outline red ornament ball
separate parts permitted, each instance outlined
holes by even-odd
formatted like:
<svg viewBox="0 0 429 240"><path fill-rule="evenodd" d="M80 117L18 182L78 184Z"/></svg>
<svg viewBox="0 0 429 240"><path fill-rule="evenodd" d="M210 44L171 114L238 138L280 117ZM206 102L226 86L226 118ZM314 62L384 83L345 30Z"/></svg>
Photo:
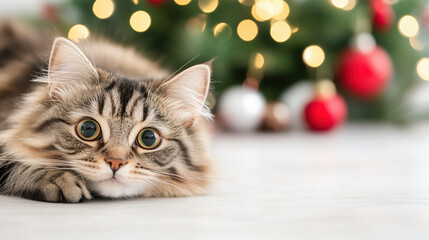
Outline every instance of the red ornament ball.
<svg viewBox="0 0 429 240"><path fill-rule="evenodd" d="M391 58L385 50L380 47L376 47L367 51L363 51L356 48L348 48L340 55L337 75L339 83L341 84L344 89L353 95L365 99L370 99L380 94L384 90L392 75L393 70Z"/></svg>
<svg viewBox="0 0 429 240"><path fill-rule="evenodd" d="M395 17L394 12L391 5L384 0L371 0L370 5L372 13L372 23L374 28L378 30L383 31L390 29L394 21Z"/></svg>
<svg viewBox="0 0 429 240"><path fill-rule="evenodd" d="M306 106L304 110L304 116L306 121L309 128L315 131L327 131L332 129L341 124L344 120L347 114L347 110L346 103L340 95L336 94L334 96L327 98L323 98L317 97L310 101Z"/></svg>
<svg viewBox="0 0 429 240"><path fill-rule="evenodd" d="M160 6L158 5L163 5L166 1L167 0L147 0L151 5Z"/></svg>

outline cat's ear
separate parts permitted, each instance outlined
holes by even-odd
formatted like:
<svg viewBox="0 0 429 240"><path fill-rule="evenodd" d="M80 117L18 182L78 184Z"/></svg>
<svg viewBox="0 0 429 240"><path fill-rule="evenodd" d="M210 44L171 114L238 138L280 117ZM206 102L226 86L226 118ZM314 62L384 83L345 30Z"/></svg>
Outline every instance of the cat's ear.
<svg viewBox="0 0 429 240"><path fill-rule="evenodd" d="M89 82L99 78L96 70L81 50L72 42L64 38L56 38L53 44L49 62L48 76L51 96L55 98L59 98L66 93L76 88L84 86Z"/></svg>
<svg viewBox="0 0 429 240"><path fill-rule="evenodd" d="M206 63L193 66L183 71L170 80L165 83L167 100L170 107L180 119L182 124L188 127L192 126L197 117L202 116L209 118L211 117L209 110L205 103L209 89L211 76L211 61Z"/></svg>

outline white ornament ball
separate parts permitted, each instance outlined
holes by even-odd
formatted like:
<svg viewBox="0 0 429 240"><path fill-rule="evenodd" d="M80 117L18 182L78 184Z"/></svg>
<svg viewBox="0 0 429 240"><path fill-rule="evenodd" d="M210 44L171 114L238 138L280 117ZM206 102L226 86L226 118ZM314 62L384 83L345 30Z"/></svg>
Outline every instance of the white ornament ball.
<svg viewBox="0 0 429 240"><path fill-rule="evenodd" d="M224 126L231 130L238 131L252 131L259 127L265 111L266 101L261 93L251 88L239 86L235 86L228 89L222 96L219 101L218 114Z"/></svg>
<svg viewBox="0 0 429 240"><path fill-rule="evenodd" d="M411 90L407 97L406 98L406 103L408 114L415 118L423 117L429 115L429 83L424 81L419 81Z"/></svg>
<svg viewBox="0 0 429 240"><path fill-rule="evenodd" d="M314 83L307 80L298 82L289 88L281 95L280 100L284 103L289 107L290 115L290 127L293 129L302 129L306 127L305 122L303 112L305 105L313 98L314 94Z"/></svg>

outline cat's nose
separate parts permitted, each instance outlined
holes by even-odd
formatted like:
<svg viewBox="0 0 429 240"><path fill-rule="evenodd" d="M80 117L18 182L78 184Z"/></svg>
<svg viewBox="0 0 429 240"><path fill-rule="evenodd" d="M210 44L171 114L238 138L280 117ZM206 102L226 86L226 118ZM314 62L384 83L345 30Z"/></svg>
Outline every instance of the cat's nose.
<svg viewBox="0 0 429 240"><path fill-rule="evenodd" d="M115 158L109 157L105 159L105 160L110 166L114 174L120 167L121 167L126 164L127 164L127 162L125 158Z"/></svg>

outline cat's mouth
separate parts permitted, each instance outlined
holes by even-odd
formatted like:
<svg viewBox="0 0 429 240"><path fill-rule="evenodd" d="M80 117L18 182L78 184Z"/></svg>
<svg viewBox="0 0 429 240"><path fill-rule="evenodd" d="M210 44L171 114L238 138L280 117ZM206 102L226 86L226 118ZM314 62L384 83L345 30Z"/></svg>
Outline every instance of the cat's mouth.
<svg viewBox="0 0 429 240"><path fill-rule="evenodd" d="M117 176L112 176L112 177L105 180L102 180L101 182L109 184L124 184L117 178L115 177Z"/></svg>

